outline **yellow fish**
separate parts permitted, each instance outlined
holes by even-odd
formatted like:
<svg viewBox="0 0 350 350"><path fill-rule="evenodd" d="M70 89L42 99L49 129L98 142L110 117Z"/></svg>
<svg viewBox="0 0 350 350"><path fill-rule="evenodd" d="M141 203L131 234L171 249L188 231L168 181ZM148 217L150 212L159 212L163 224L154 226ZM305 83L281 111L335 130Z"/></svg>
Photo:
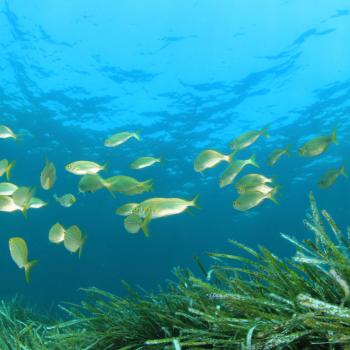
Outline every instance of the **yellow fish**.
<svg viewBox="0 0 350 350"><path fill-rule="evenodd" d="M16 165L16 161L15 160L10 163L9 163L7 159L4 159L0 160L0 177L3 176L4 173L6 173L7 182L8 181L9 181L11 176L11 172L15 165Z"/></svg>
<svg viewBox="0 0 350 350"><path fill-rule="evenodd" d="M153 189L153 180L151 179L144 181L138 181L137 179L127 176L121 175L117 175L104 180L104 186L112 193L116 192L121 193L125 195L135 195L154 190Z"/></svg>
<svg viewBox="0 0 350 350"><path fill-rule="evenodd" d="M235 153L229 155L225 155L217 151L213 150L203 150L197 157L194 162L194 170L197 172L201 173L205 170L216 166L223 161L230 163Z"/></svg>
<svg viewBox="0 0 350 350"><path fill-rule="evenodd" d="M282 149L281 148L277 149L271 153L269 157L267 162L269 166L274 166L280 159L283 155L285 155L289 157L291 156L290 150L291 146L289 144L286 148Z"/></svg>
<svg viewBox="0 0 350 350"><path fill-rule="evenodd" d="M301 147L299 149L299 155L305 157L314 157L319 155L323 153L328 149L331 144L331 143L338 144L336 133L337 131L335 128L331 135L325 135L317 137L307 142Z"/></svg>
<svg viewBox="0 0 350 350"><path fill-rule="evenodd" d="M222 188L226 186L231 184L239 174L244 168L245 166L250 165L254 166L258 168L259 168L259 166L256 161L256 157L257 156L253 155L249 159L245 160L232 160L232 163L227 166L227 167L222 174L220 178L219 184L220 188Z"/></svg>
<svg viewBox="0 0 350 350"><path fill-rule="evenodd" d="M325 189L330 187L335 183L337 179L340 175L346 177L344 178L348 178L348 175L346 171L345 166L343 166L338 169L334 169L327 171L323 177L320 180L318 184L320 188Z"/></svg>
<svg viewBox="0 0 350 350"><path fill-rule="evenodd" d="M252 191L246 192L241 195L238 199L233 202L233 207L237 210L242 211L246 211L253 208L257 206L266 199L268 199L272 201L277 204L278 204L278 202L276 198L276 195L279 189L278 185L277 187L273 188L271 191L266 194L262 193L263 192Z"/></svg>
<svg viewBox="0 0 350 350"><path fill-rule="evenodd" d="M162 159L160 158L148 157L140 157L133 162L131 163L130 168L136 170L145 168L153 165L153 164L162 162Z"/></svg>
<svg viewBox="0 0 350 350"><path fill-rule="evenodd" d="M50 162L47 158L45 161L45 166L41 173L40 178L42 188L46 190L50 190L53 186L56 181L56 169L54 163Z"/></svg>
<svg viewBox="0 0 350 350"><path fill-rule="evenodd" d="M82 253L82 249L86 241L86 235L83 235L81 231L78 226L74 225L73 225L65 231L64 238L64 245L67 250L73 253L74 253L78 252L79 256L80 257Z"/></svg>
<svg viewBox="0 0 350 350"><path fill-rule="evenodd" d="M9 247L11 256L13 260L20 269L24 269L25 271L25 278L27 283L31 282L30 281L30 276L31 270L38 262L37 260L29 261L28 260L28 251L26 243L22 238L18 237L14 237L9 240Z"/></svg>
<svg viewBox="0 0 350 350"><path fill-rule="evenodd" d="M1 183L0 184L0 196L10 196L19 188L15 184L7 182L3 182Z"/></svg>
<svg viewBox="0 0 350 350"><path fill-rule="evenodd" d="M51 228L49 232L49 241L53 243L58 244L63 242L65 237L65 228L59 223L55 223Z"/></svg>
<svg viewBox="0 0 350 350"><path fill-rule="evenodd" d="M262 184L272 183L274 180L273 178L269 178L263 175L259 174L247 174L238 180L235 184L235 188L236 188L238 192L242 192L246 187L253 187L258 186Z"/></svg>
<svg viewBox="0 0 350 350"><path fill-rule="evenodd" d="M97 163L89 161L77 161L66 165L65 169L72 174L79 175L96 174L102 170L106 170L107 166L107 164L106 164L102 166Z"/></svg>
<svg viewBox="0 0 350 350"><path fill-rule="evenodd" d="M67 208L71 207L75 202L76 204L77 199L76 198L73 194L69 193L64 195L60 197L58 197L55 193L54 195L54 199L62 206L66 208Z"/></svg>
<svg viewBox="0 0 350 350"><path fill-rule="evenodd" d="M20 187L13 193L12 198L15 204L19 207L25 217L27 211L30 207L33 196L35 191L34 188L24 187Z"/></svg>
<svg viewBox="0 0 350 350"><path fill-rule="evenodd" d="M154 198L148 199L142 202L136 207L134 208L133 213L140 217L145 219L140 226L147 237L149 235L148 230L148 222L152 219L160 218L180 214L186 211L191 207L199 208L197 203L199 196L197 195L194 199L189 201L179 198Z"/></svg>
<svg viewBox="0 0 350 350"><path fill-rule="evenodd" d="M16 140L17 140L18 136L18 135L13 132L10 128L4 125L0 125L0 139L3 139L12 138Z"/></svg>
<svg viewBox="0 0 350 350"><path fill-rule="evenodd" d="M267 126L260 130L254 130L246 132L236 138L232 141L231 141L229 145L231 149L237 152L248 147L258 140L257 139L261 136L269 137L268 132L267 134L268 126Z"/></svg>
<svg viewBox="0 0 350 350"><path fill-rule="evenodd" d="M96 174L87 174L89 175L84 175L79 182L79 192L82 193L93 193L105 187L103 178L100 175Z"/></svg>
<svg viewBox="0 0 350 350"><path fill-rule="evenodd" d="M33 196L30 200L29 204L29 208L38 209L43 207L47 205L47 202L44 201L38 198L34 197Z"/></svg>
<svg viewBox="0 0 350 350"><path fill-rule="evenodd" d="M104 145L107 147L115 147L120 145L124 143L130 139L130 138L134 138L139 141L141 140L139 134L138 130L137 132L121 132L113 135L109 137L105 140Z"/></svg>
<svg viewBox="0 0 350 350"><path fill-rule="evenodd" d="M273 188L265 184L261 184L254 186L241 187L236 191L240 194L243 194L249 192L259 192L265 195L269 194L273 189Z"/></svg>
<svg viewBox="0 0 350 350"><path fill-rule="evenodd" d="M115 214L117 215L124 216L128 216L132 214L134 209L140 204L137 203L127 203L116 209Z"/></svg>
<svg viewBox="0 0 350 350"><path fill-rule="evenodd" d="M5 196L0 196L0 211L5 212L13 212L19 210L21 210L15 203L12 197L3 195Z"/></svg>

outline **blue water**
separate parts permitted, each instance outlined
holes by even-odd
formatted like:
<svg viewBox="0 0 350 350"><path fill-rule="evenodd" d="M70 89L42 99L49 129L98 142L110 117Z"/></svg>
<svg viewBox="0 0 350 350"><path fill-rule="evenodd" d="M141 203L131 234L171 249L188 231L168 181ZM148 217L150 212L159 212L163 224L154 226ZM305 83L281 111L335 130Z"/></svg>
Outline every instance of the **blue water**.
<svg viewBox="0 0 350 350"><path fill-rule="evenodd" d="M197 254L208 267L207 251L231 252L233 248L226 241L231 238L253 246L264 245L280 256L290 256L295 250L280 237L280 231L301 238L307 237L302 221L308 206L308 191L313 190L320 206L328 209L343 229L349 224L350 182L342 178L329 190L318 190L317 181L326 170L348 162L350 146L350 6L349 1L283 0L257 1L160 0L156 1L122 0L30 1L0 0L0 123L25 134L21 142L0 139L1 158L17 159L13 182L27 186L37 186L37 196L49 202L48 207L29 211L27 220L19 213L0 213L0 297L6 298L19 294L31 303L47 308L61 301L78 301L82 296L78 288L93 286L122 294L121 280L153 290L173 276L171 271L174 266L188 267L199 273L193 258ZM232 186L220 190L217 180L225 165L200 174L193 172L193 161L201 150L211 147L228 154L227 143L244 131L260 128L270 123L270 139L263 138L242 153L242 159L256 152L262 173L276 177L282 188L278 205L268 202L247 213L236 212L231 205L237 195ZM63 166L80 158L109 164L109 175L120 173L142 179L155 178L155 192L136 197L112 196L104 190L92 195L78 195L78 203L69 209L61 208L52 198L53 193L77 192L78 177L66 172ZM114 210L123 203L155 196L178 196L189 199L199 193L201 210L152 222L150 239L146 239L142 234L130 235L123 229L123 218L115 216ZM48 231L57 220L67 227L76 223L88 236L81 259L48 241ZM8 238L21 235L27 241L30 258L41 261L33 271L31 284L26 286L23 274L12 261L8 249ZM330 132L336 125L338 129L340 145L330 147L327 153L315 159L303 159L297 156L297 148L306 140L316 135ZM142 143L132 140L116 149L103 147L103 140L113 132L141 129ZM39 177L46 156L56 164L59 178L53 190L48 192L40 189ZM127 166L139 156L152 155L165 157L165 164L136 172ZM282 159L273 169L266 166L266 158L273 149L293 144L293 157Z"/></svg>

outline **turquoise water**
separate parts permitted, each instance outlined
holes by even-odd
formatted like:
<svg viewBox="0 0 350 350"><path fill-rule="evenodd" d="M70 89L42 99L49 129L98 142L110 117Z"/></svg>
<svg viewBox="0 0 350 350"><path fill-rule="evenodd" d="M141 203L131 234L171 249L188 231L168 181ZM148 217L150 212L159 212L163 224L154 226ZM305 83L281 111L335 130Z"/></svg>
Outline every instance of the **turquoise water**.
<svg viewBox="0 0 350 350"><path fill-rule="evenodd" d="M0 251L1 297L10 297L18 293L33 304L48 307L64 300L75 301L81 298L78 288L92 286L123 294L120 279L152 290L172 276L171 269L175 266L189 267L197 271L193 257L197 255L208 265L207 251L231 251L227 239L232 238L253 246L266 245L279 256L291 255L290 246L280 238L280 231L305 238L302 219L307 208L307 194L313 190L321 206L326 206L341 226L349 224L350 183L341 177L329 190L318 190L317 183L323 173L348 161L350 128L350 46L347 42L350 34L350 6L348 1L200 1L87 1L62 2L37 0L27 3L12 1L0 1L0 70L0 124L5 124L24 135L21 141L1 140L1 158L18 160L11 179L17 184L37 187L36 195L50 203L47 207L29 211L27 220L19 213L1 213ZM211 147L228 154L228 142L246 130L261 128L270 124L270 139L262 138L239 155L244 158L256 153L261 173L275 177L282 186L279 206L267 201L247 214L234 210L231 204L237 196L233 186L219 189L218 177L225 168L223 164L200 175L193 170L193 161L201 150ZM155 192L134 197L112 196L105 190L86 195L76 193L79 178L65 171L66 164L79 159L86 159L109 164L108 176L121 173L143 180L154 178ZM151 222L151 238L127 233L123 226L123 218L114 215L114 209L130 200L174 196L191 199L199 193L200 210ZM48 231L57 220L66 226L77 224L88 236L81 259L48 241ZM34 268L30 285L26 285L23 274L12 261L8 248L8 238L21 235L27 241L30 257L40 260L38 266ZM338 130L339 146L332 145L324 155L314 159L298 158L297 149L305 141L319 134L330 133L336 125ZM140 129L142 142L132 140L117 148L104 148L104 139L114 132ZM55 163L59 177L52 191L41 190L39 177L46 156ZM141 155L163 156L165 164L138 171L129 169L129 164ZM293 144L293 155L271 168L266 165L267 155L276 148ZM65 210L52 199L53 193L63 194L69 192L76 194L79 202Z"/></svg>

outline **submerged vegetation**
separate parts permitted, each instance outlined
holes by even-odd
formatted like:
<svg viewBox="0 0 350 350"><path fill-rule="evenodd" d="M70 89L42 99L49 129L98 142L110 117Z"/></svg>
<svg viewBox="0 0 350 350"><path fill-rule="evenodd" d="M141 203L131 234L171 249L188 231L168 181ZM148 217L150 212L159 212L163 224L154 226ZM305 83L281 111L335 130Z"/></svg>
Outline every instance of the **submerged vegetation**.
<svg viewBox="0 0 350 350"><path fill-rule="evenodd" d="M231 244L243 251L241 255L218 253L210 254L215 263L208 272L198 260L199 265L206 277L202 280L188 270L176 269L177 282L169 282L166 289L161 289L155 294L133 290L128 284L124 283L130 293L129 297L124 298L93 288L85 290L87 297L80 305L69 305L62 308L69 316L67 321L51 324L37 320L12 304L8 305L2 304L0 311L1 332L0 339L0 349L176 349L249 349L253 350L282 349L350 349L350 245L349 232L344 236L326 210L319 211L312 194L310 194L311 210L304 222L306 226L315 236L302 242L285 234L281 235L297 248L296 256L289 260L280 259L264 247L254 250L231 239Z"/></svg>

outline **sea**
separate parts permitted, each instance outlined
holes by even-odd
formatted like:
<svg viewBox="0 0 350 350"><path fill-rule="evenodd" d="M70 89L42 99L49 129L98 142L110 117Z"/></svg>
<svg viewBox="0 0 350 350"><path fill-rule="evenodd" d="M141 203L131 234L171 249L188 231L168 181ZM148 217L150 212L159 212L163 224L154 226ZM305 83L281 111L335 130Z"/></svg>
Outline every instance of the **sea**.
<svg viewBox="0 0 350 350"><path fill-rule="evenodd" d="M80 301L84 295L81 289L93 286L122 296L127 294L121 280L153 292L174 278L174 267L187 268L200 275L197 258L209 269L213 261L207 254L211 252L238 253L230 238L252 247L265 246L279 257L290 258L296 251L280 234L285 233L302 240L310 235L302 224L309 207L308 196L312 190L320 207L328 210L343 230L350 224L350 180L342 176L328 189L319 189L318 182L327 171L341 166L350 167L350 1L282 0L250 1L214 0L74 0L0 0L0 122L21 135L20 140L0 139L0 159L17 160L10 180L17 185L35 187L35 195L48 203L44 208L28 210L27 218L20 212L0 212L0 297L5 300L18 296L31 305L54 313L59 303ZM262 137L236 155L244 160L255 154L260 169L248 165L239 176L255 172L273 178L280 187L277 204L267 200L245 213L234 209L233 203L239 196L233 184L220 189L218 179L228 164L223 162L198 174L194 169L194 162L199 153L209 148L228 155L231 151L228 143L249 130L260 130L267 125L269 137ZM114 197L105 189L92 193L78 193L79 177L66 171L65 165L78 160L87 160L108 165L108 170L99 172L101 176L128 175L142 181L153 179L154 191L132 196L117 193ZM151 221L149 238L142 233L130 234L124 228L124 218L115 214L117 208L128 202L139 202L154 197L175 197L191 200L197 195L199 208ZM57 221L66 227L77 225L87 237L81 257L48 240L48 231ZM30 284L26 283L23 273L11 258L8 240L13 237L21 237L27 242L29 258L40 261L32 270ZM298 150L305 142L321 135L329 135L337 129L338 145L333 144L321 155L312 158L300 157ZM47 191L41 188L40 177L46 158L56 164L57 180L52 189ZM124 131L139 131L141 141L131 139L117 147L105 147L104 142L109 136ZM130 163L142 156L162 157L163 162L141 170L130 169ZM284 156L273 168L266 163L271 151L291 145L291 157ZM78 201L70 208L61 207L52 196L73 193Z"/></svg>

